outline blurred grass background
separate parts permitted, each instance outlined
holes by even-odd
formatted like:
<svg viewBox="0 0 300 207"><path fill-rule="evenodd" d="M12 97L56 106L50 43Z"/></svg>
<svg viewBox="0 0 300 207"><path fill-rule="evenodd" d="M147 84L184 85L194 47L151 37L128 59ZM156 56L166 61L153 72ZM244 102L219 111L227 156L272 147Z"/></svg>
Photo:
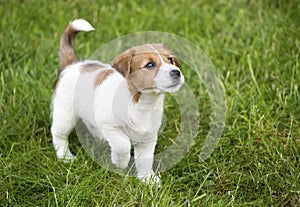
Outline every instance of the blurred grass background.
<svg viewBox="0 0 300 207"><path fill-rule="evenodd" d="M300 98L299 93L300 73L299 65L300 3L295 0L247 0L185 1L181 0L153 1L91 1L7 0L0 0L0 147L0 206L296 206L300 205L299 157L300 151ZM52 90L59 67L57 53L60 35L67 23L75 18L85 18L96 28L95 32L79 35L76 41L77 54L83 59L90 56L93 52L109 41L126 34L142 31L160 31L173 33L191 41L205 52L215 65L220 74L226 90L227 108L227 120L225 130L218 146L210 158L200 163L198 158L204 133L200 132L196 144L183 160L167 172L162 173L162 187L158 189L145 186L133 178L126 179L122 176L108 171L98 165L85 154L76 140L76 135L72 135L72 144L78 155L78 160L66 165L57 161L51 142L50 127L50 106ZM173 100L167 99L169 128L163 135L173 137L176 109L171 107ZM204 91L199 92L198 83L186 68L184 72L193 91L201 99L202 95L207 97ZM199 105L203 120L209 120L209 99Z"/></svg>

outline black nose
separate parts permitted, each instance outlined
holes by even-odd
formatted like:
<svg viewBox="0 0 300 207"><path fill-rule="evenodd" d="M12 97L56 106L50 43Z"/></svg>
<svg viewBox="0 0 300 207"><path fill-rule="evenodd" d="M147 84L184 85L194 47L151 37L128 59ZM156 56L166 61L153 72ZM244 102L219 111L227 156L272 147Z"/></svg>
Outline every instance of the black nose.
<svg viewBox="0 0 300 207"><path fill-rule="evenodd" d="M179 79L181 75L181 72L178 70L171 70L169 74L170 74L171 77L175 79Z"/></svg>

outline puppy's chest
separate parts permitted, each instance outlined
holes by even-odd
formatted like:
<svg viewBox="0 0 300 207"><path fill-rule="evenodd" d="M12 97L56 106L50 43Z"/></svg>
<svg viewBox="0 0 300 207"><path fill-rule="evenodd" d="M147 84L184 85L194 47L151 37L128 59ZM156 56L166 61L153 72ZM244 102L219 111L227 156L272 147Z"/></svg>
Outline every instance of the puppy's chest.
<svg viewBox="0 0 300 207"><path fill-rule="evenodd" d="M129 112L128 120L126 128L124 129L130 138L132 142L143 142L152 141L151 139L157 138L156 137L161 124L162 112L161 110L155 109L154 110L150 110L144 111L146 110L139 111Z"/></svg>

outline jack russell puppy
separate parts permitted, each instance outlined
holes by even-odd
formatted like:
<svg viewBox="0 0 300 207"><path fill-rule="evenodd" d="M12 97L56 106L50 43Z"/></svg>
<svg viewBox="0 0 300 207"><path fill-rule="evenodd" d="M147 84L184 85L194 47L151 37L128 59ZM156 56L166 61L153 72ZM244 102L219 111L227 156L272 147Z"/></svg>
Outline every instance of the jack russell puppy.
<svg viewBox="0 0 300 207"><path fill-rule="evenodd" d="M52 102L52 125L51 130L56 156L66 162L75 159L69 148L68 136L74 128L77 121L82 120L92 135L97 138L106 140L110 146L112 163L121 168L126 168L129 162L131 147L134 147L135 164L138 179L148 182L159 183L159 177L154 174L152 167L154 154L158 133L161 123L163 111L164 92L176 92L184 82L184 77L179 69L180 63L172 52L161 44L146 44L129 49L114 58L109 65L93 60L78 61L73 48L73 44L76 34L81 31L87 32L95 29L88 22L82 19L76 19L67 26L61 38L59 52L60 62L62 69L56 82Z"/></svg>

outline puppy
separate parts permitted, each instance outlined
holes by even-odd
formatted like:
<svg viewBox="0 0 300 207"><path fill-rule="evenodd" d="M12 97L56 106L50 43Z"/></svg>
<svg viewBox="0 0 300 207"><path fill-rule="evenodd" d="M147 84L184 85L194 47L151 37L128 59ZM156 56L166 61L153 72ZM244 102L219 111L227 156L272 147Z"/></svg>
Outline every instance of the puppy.
<svg viewBox="0 0 300 207"><path fill-rule="evenodd" d="M93 136L107 141L111 150L111 162L119 168L126 168L130 159L130 149L134 146L134 155L138 178L143 181L159 182L159 177L155 176L152 168L154 153L163 112L164 92L176 92L184 82L184 77L179 69L180 64L175 55L161 44L146 44L129 49L114 58L109 65L98 61L90 60L79 61L76 56L73 47L74 38L78 32L95 30L88 22L82 19L78 19L71 22L66 28L61 38L59 52L60 62L62 69L56 82L52 102L52 125L51 130L53 142L57 157L65 161L74 160L74 156L69 149L68 136L74 128L77 121L81 119Z"/></svg>

